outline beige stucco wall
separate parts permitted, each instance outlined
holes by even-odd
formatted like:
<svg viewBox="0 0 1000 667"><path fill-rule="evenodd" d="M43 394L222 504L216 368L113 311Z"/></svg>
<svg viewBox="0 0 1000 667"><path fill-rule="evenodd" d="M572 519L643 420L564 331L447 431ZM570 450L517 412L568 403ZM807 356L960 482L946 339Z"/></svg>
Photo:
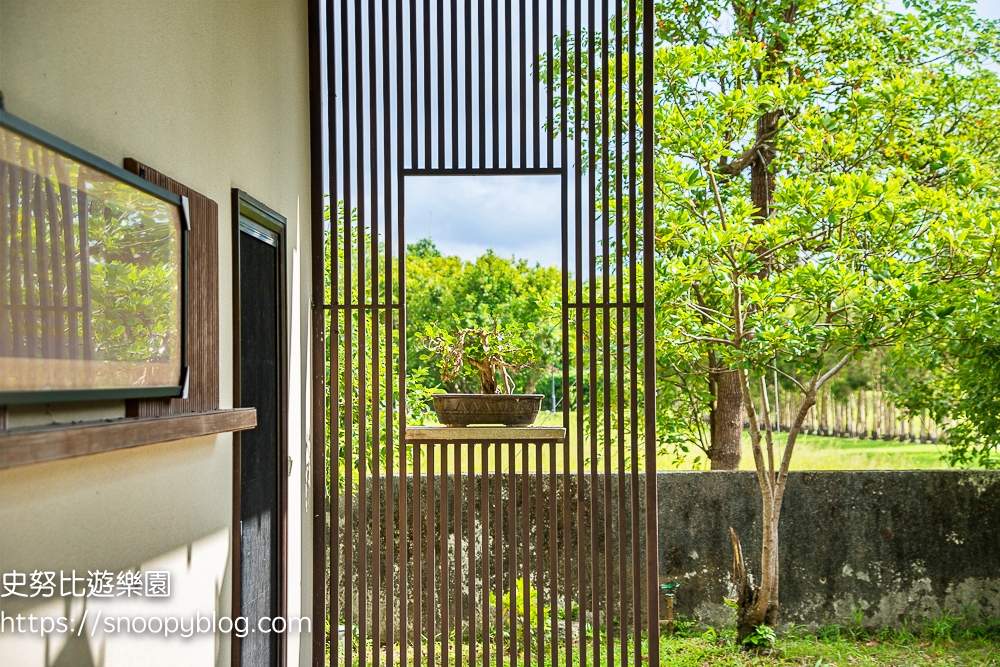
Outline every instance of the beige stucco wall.
<svg viewBox="0 0 1000 667"><path fill-rule="evenodd" d="M290 344L289 448L293 461L289 487L288 562L288 615L309 614L309 551L307 378L309 267L309 152L307 2L290 0L0 0L0 84L8 111L114 163L131 156L213 198L219 205L222 406L232 405L231 187L239 187L287 217ZM173 595L161 605L120 599L102 605L88 602L89 614L230 613L231 439L228 434L0 471L0 571L166 569L173 573ZM87 640L0 633L0 662L6 667L60 665L229 665L229 637L210 635L186 639L98 633ZM82 604L42 603L0 599L3 612L82 615ZM289 664L308 664L308 636L289 636ZM120 416L121 404L101 405L98 413ZM63 412L40 409L30 418L43 421Z"/></svg>

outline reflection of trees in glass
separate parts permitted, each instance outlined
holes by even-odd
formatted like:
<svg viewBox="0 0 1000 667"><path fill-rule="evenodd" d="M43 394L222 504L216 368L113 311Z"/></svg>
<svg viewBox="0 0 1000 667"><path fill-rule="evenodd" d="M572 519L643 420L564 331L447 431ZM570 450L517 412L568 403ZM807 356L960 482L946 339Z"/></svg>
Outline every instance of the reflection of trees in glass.
<svg viewBox="0 0 1000 667"><path fill-rule="evenodd" d="M161 202L122 183L105 181L87 183L90 278L93 308L92 315L95 357L112 360L167 362L179 355L179 285L180 257L179 230L169 208Z"/></svg>
<svg viewBox="0 0 1000 667"><path fill-rule="evenodd" d="M10 130L0 133L0 274L5 279L0 287L0 356L60 359L95 359L138 362L167 362L180 359L180 247L179 211L172 205L98 171L89 168Z"/></svg>

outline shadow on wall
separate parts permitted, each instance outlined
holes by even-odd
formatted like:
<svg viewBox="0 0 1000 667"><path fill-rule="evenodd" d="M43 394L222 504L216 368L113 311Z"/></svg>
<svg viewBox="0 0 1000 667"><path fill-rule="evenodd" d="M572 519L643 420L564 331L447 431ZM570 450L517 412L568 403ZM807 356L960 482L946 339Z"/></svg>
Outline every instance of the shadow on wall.
<svg viewBox="0 0 1000 667"><path fill-rule="evenodd" d="M21 615L26 620L12 633L10 620L0 636L0 653L4 667L16 667L219 664L228 652L228 642L222 643L214 632L201 633L188 640L132 625L134 618L208 616L229 614L231 594L230 551L231 487L218 481L231 479L231 436L213 436L0 471L0 573L24 572L27 586L17 589L29 597L9 595L0 599L0 609L6 617ZM118 573L134 571L167 571L170 576L170 596L155 598L126 593ZM84 633L41 633L40 621L30 626L28 617L64 619L74 630L85 617ZM87 596L93 572L111 573L115 589L111 597ZM47 589L31 587L34 572L42 573L36 581L40 584L53 572L54 595L47 596Z"/></svg>

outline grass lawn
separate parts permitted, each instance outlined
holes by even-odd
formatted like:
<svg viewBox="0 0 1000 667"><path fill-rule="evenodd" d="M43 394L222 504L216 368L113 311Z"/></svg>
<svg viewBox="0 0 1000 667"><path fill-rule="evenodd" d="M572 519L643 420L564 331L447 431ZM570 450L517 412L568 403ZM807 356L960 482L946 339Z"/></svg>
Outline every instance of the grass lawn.
<svg viewBox="0 0 1000 667"><path fill-rule="evenodd" d="M797 470L874 470L935 469L948 468L947 463L941 458L945 451L944 445L853 439L807 435L798 437L790 469ZM753 456L748 434L745 438L741 469L753 469ZM783 438L776 438L776 444L783 442Z"/></svg>
<svg viewBox="0 0 1000 667"><path fill-rule="evenodd" d="M823 639L813 636L809 637L780 639L775 648L759 653L740 651L730 643L713 642L699 638L673 639L665 641L661 647L661 664L665 667L697 667L788 666L793 665L805 667L839 666L848 667L893 667L933 665L1000 665L1000 644L996 640L978 639L966 639L937 641L915 638L899 640L857 639Z"/></svg>
<svg viewBox="0 0 1000 667"><path fill-rule="evenodd" d="M995 630L938 635L926 632L916 635L904 632L884 632L877 635L842 633L833 628L814 635L784 636L772 648L756 651L743 651L736 647L731 637L718 637L712 630L701 636L661 638L660 662L663 667L865 667L1000 666L1000 637ZM482 645L476 651L475 667L553 666L548 649L540 662L536 653L528 657L520 653L515 661L506 650L498 657L496 650L491 651L489 664L484 663ZM623 657L617 644L610 664L606 659L603 644L598 662L594 660L593 644L588 643L586 665L630 666L636 664L631 650ZM564 645L560 646L557 666L562 667L583 667L578 643L568 661ZM397 648L391 661L396 665L417 663L416 653L411 646L405 661ZM461 665L471 665L469 647L463 646ZM447 664L440 643L433 664ZM419 660L423 664L432 664L426 643ZM457 664L453 646L449 648L448 664ZM377 662L386 666L388 656L383 650ZM369 652L366 664L375 666L375 655ZM351 663L359 667L361 663L356 650ZM638 663L648 666L648 655L644 655ZM346 664L342 654L338 659L341 665Z"/></svg>

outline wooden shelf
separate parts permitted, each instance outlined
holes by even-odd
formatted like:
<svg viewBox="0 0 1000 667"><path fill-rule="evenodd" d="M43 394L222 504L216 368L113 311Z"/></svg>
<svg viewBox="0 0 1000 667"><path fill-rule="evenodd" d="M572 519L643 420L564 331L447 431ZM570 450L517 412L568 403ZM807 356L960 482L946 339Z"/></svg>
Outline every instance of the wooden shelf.
<svg viewBox="0 0 1000 667"><path fill-rule="evenodd" d="M255 408L241 408L236 409L142 418L130 418L0 431L0 469L8 468L123 449L220 433L241 431L255 428L257 420Z"/></svg>
<svg viewBox="0 0 1000 667"><path fill-rule="evenodd" d="M466 443L500 442L529 443L557 441L562 442L566 437L566 429L561 427L540 427L532 426L522 427L480 426L461 427L424 426L420 427L407 427L405 431L406 442L419 443L447 443L451 442Z"/></svg>

